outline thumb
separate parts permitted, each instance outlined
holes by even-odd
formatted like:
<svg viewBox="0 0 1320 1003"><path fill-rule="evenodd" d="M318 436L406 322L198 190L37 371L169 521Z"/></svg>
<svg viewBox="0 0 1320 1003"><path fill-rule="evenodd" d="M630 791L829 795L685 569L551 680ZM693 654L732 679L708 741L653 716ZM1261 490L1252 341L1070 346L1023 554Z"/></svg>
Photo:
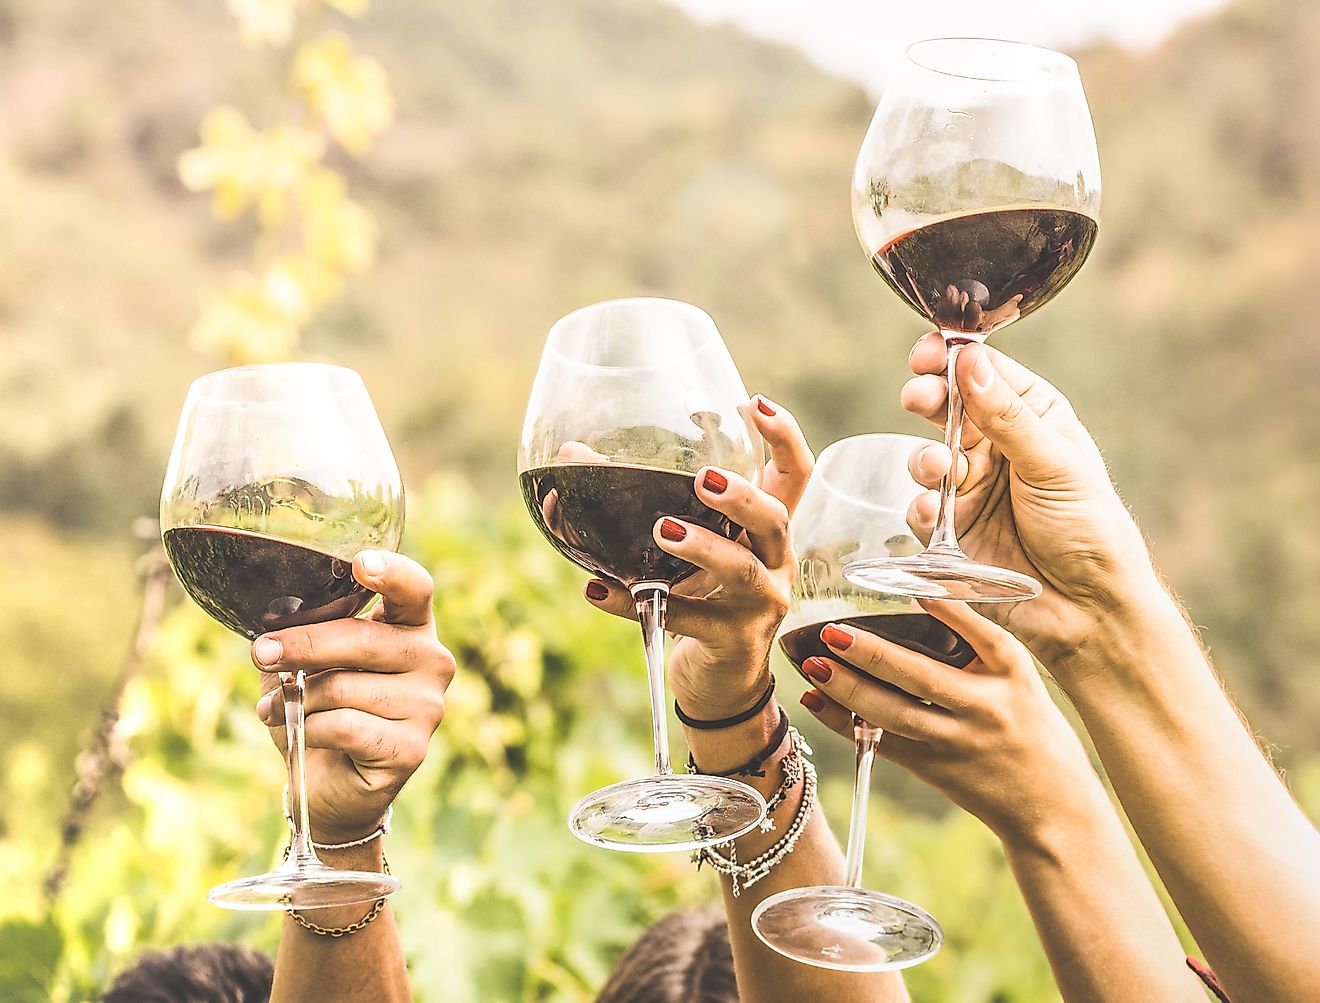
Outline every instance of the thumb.
<svg viewBox="0 0 1320 1003"><path fill-rule="evenodd" d="M1054 428L1045 423L999 373L988 350L982 344L964 347L959 355L956 369L959 388L968 418L1004 455L1024 479L1038 481L1057 474L1070 463L1067 443Z"/></svg>

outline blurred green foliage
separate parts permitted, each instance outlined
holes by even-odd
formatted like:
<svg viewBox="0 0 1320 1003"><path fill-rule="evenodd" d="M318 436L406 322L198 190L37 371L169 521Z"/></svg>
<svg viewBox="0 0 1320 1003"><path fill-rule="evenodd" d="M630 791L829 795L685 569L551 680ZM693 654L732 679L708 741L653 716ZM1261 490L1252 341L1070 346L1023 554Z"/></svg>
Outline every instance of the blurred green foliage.
<svg viewBox="0 0 1320 1003"><path fill-rule="evenodd" d="M343 226L319 237L354 245L341 296L309 320L303 349L363 371L410 484L407 549L435 573L440 631L463 667L432 755L401 801L389 853L405 883L398 909L422 1000L588 1000L618 952L663 911L714 896L714 882L679 858L631 858L577 845L561 821L575 795L649 767L642 679L634 630L577 600L580 578L539 539L517 500L512 446L546 328L568 309L611 296L651 293L695 301L715 316L750 387L792 407L816 447L855 431L923 429L896 405L906 349L922 328L870 272L848 220L847 182L872 100L787 50L693 22L651 0L406 4L380 1L351 33L389 74L392 103L375 72L333 44L294 72L309 89L348 69L374 96L333 127L350 141L395 119L361 162L330 156L376 224L324 191ZM252 123L272 116L271 81L289 69L243 46L223 5L209 0L0 0L0 253L0 532L4 533L0 633L0 1000L85 1000L143 946L220 937L273 946L275 921L214 911L202 898L211 883L269 865L281 846L280 761L251 710L257 685L243 646L185 603L172 609L149 661L124 698L127 769L100 801L53 914L42 897L77 752L86 741L130 637L137 604L131 519L152 511L186 381L215 365L187 341L200 297L251 266L256 224L217 221L175 174L209 108L231 102ZM1320 255L1319 8L1302 0L1241 0L1147 54L1102 49L1080 54L1105 166L1105 198L1098 251L1060 300L996 339L1067 392L1098 438L1173 587L1186 599L1228 684L1312 813L1320 812L1320 677L1310 670L1320 586L1320 319L1306 308ZM893 768L880 769L866 880L929 906L945 923L949 946L907 977L917 1001L1035 1003L1057 997L999 849L981 826ZM850 753L842 742L813 732L830 816L845 819Z"/></svg>

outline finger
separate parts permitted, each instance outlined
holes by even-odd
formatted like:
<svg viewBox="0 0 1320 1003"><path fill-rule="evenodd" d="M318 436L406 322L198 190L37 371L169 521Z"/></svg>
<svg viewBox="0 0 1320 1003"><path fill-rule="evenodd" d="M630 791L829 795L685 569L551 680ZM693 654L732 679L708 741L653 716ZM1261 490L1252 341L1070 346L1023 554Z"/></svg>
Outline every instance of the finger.
<svg viewBox="0 0 1320 1003"><path fill-rule="evenodd" d="M360 710L348 708L338 708L307 715L304 726L304 739L307 747L331 750L346 754L360 766L379 769L414 768L424 760L431 733L422 728L407 726L381 719Z"/></svg>
<svg viewBox="0 0 1320 1003"><path fill-rule="evenodd" d="M709 467L698 472L695 491L701 501L727 517L746 531L751 551L769 568L781 568L786 564L791 550L789 542L789 513L781 499L755 487L745 479L731 472Z"/></svg>
<svg viewBox="0 0 1320 1003"><path fill-rule="evenodd" d="M934 528L940 507L939 495L937 491L931 490L920 495L910 504L907 515L907 520L910 527L919 540L925 542L929 540Z"/></svg>
<svg viewBox="0 0 1320 1003"><path fill-rule="evenodd" d="M991 440L1025 479L1038 481L1054 476L1072 462L1072 452L1063 436L1040 417L1000 373L984 345L972 345L964 348L957 362L957 379L968 417L983 434Z"/></svg>
<svg viewBox="0 0 1320 1003"><path fill-rule="evenodd" d="M250 654L255 665L266 673L302 671L312 673L338 668L358 668L380 673L402 673L428 668L440 673L447 684L453 673L453 658L430 632L362 618L344 618L263 635L253 642Z"/></svg>
<svg viewBox="0 0 1320 1003"><path fill-rule="evenodd" d="M1019 640L1002 627L988 619L964 602L940 601L936 602L917 600L921 608L959 634L977 654L978 661L973 662L970 668L991 673L1007 675L1027 669L1034 671L1029 653Z"/></svg>
<svg viewBox="0 0 1320 1003"><path fill-rule="evenodd" d="M944 708L959 710L967 705L967 697L960 687L958 671L939 661L869 632L857 630L841 623L830 623L821 628L820 639L839 659L872 677L889 683L918 699L930 701Z"/></svg>
<svg viewBox="0 0 1320 1003"><path fill-rule="evenodd" d="M803 667L814 686L832 699L874 726L907 737L923 741L946 738L953 733L953 716L939 706L923 704L913 697L896 691L833 659L814 657L804 660Z"/></svg>
<svg viewBox="0 0 1320 1003"><path fill-rule="evenodd" d="M360 584L380 594L382 601L381 606L373 612L372 619L405 626L425 626L432 622L433 581L430 574L417 562L400 554L378 550L361 551L354 559L354 575Z"/></svg>
<svg viewBox="0 0 1320 1003"><path fill-rule="evenodd" d="M791 515L806 489L814 464L814 457L795 417L786 409L761 395L757 395L750 413L754 423L769 447L770 459L763 473L761 488L781 502Z"/></svg>
<svg viewBox="0 0 1320 1003"><path fill-rule="evenodd" d="M938 487L949 470L951 453L944 443L932 441L915 447L908 460L908 469L914 480L925 487L933 489ZM959 453L959 464L958 483L960 486L968 474L968 462L964 453Z"/></svg>
<svg viewBox="0 0 1320 1003"><path fill-rule="evenodd" d="M746 608L740 604L716 601L698 597L685 597L671 591L667 599L666 614L666 630L670 633L694 638L700 641L722 640L729 636L732 622L747 615ZM584 596L594 606L619 617L635 621L639 619L635 601L628 590L619 583L593 579L584 586Z"/></svg>
<svg viewBox="0 0 1320 1003"><path fill-rule="evenodd" d="M900 403L906 411L929 420L938 425L943 426L947 396L947 380L941 375L926 374L915 376L906 382L900 392Z"/></svg>
<svg viewBox="0 0 1320 1003"><path fill-rule="evenodd" d="M698 525L689 523L670 517L662 517L653 528L653 537L661 549L706 571L735 600L752 598L759 599L774 593L768 570L755 553L738 543Z"/></svg>
<svg viewBox="0 0 1320 1003"><path fill-rule="evenodd" d="M909 365L913 373L919 376L926 375L942 376L946 374L948 350L943 338L936 332L930 332L917 341L909 356ZM1001 376L1017 394L1023 394L1044 382L1036 373L990 346L984 345L979 347L988 354L994 366ZM961 354L966 356L966 347ZM944 407L941 399L940 408Z"/></svg>
<svg viewBox="0 0 1320 1003"><path fill-rule="evenodd" d="M588 462L593 463L610 462L607 456L593 449L585 443L575 440L571 440L561 445L556 458L558 462Z"/></svg>
<svg viewBox="0 0 1320 1003"><path fill-rule="evenodd" d="M851 712L818 690L813 689L804 692L800 698L800 703L827 728L848 739L854 739L853 716Z"/></svg>
<svg viewBox="0 0 1320 1003"><path fill-rule="evenodd" d="M304 711L309 715L337 708L357 709L382 719L394 721L416 720L431 721L438 725L444 714L444 690L438 686L418 686L414 680L377 673L339 670L320 673L307 679L304 697ZM279 691L272 691L258 703L258 715L268 727L283 725L285 718L285 705Z"/></svg>

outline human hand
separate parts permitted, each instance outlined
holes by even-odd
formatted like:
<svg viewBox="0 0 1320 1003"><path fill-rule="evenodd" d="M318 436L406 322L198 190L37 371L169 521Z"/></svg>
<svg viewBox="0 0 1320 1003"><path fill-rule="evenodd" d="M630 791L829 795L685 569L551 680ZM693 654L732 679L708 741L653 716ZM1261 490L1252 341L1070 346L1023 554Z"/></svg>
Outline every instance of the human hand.
<svg viewBox="0 0 1320 1003"><path fill-rule="evenodd" d="M962 636L978 656L960 669L846 624L828 624L820 635L835 657L805 659L802 670L817 689L803 693L802 704L832 730L853 739L853 713L884 732L877 751L946 794L956 804L978 817L1005 842L1039 841L1042 827L1055 819L1073 787L1097 782L1082 744L1052 700L1025 647L1011 635L961 602L921 601L921 607Z"/></svg>
<svg viewBox="0 0 1320 1003"><path fill-rule="evenodd" d="M957 533L964 551L975 560L1020 571L1040 580L1045 591L1037 600L986 609L986 614L1012 629L1056 675L1097 630L1098 621L1163 593L1144 540L1113 486L1099 450L1063 395L1039 376L985 345L968 345L958 354L958 382L968 416L961 439L965 458L955 512ZM946 414L945 345L934 332L919 340L908 361L917 375L903 387L902 406L942 427ZM909 464L914 479L934 490L951 466L949 451L935 443L915 451ZM938 511L938 496L933 490L917 499L908 516L915 531L928 537Z"/></svg>
<svg viewBox="0 0 1320 1003"><path fill-rule="evenodd" d="M787 610L797 565L789 537L789 517L806 487L814 460L795 418L788 411L758 396L748 412L771 450L759 488L732 472L708 467L696 473L696 497L745 529L739 540L729 540L705 528L673 518L659 519L652 533L659 548L697 566L701 571L672 590L667 601L667 626L670 633L682 635L673 648L668 667L670 685L683 712L702 720L720 720L752 707L764 692L769 680L769 656L776 630ZM638 618L635 603L628 590L619 583L594 578L586 584L585 595L595 606L622 617Z"/></svg>
<svg viewBox="0 0 1320 1003"><path fill-rule="evenodd" d="M252 660L262 672L263 695L256 709L282 753L287 749L284 708L277 673L306 672L304 708L308 805L314 839L332 844L361 838L377 827L393 799L425 757L429 741L444 715L444 694L456 670L453 657L437 638L432 609L433 581L425 569L408 557L384 551L363 551L354 558L353 572L357 582L381 595L381 601L368 615L291 628L261 636L252 645Z"/></svg>

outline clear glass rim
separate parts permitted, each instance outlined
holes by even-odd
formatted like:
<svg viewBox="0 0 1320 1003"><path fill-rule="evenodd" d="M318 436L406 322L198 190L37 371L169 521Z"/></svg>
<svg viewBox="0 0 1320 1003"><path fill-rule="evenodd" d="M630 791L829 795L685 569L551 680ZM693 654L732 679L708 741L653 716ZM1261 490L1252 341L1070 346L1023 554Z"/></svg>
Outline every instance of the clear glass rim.
<svg viewBox="0 0 1320 1003"><path fill-rule="evenodd" d="M582 360L559 350L557 340L561 331L587 314L605 311L627 306L659 306L687 316L707 326L717 337L707 339L688 354L694 356L705 352L715 345L723 345L722 337L711 315L701 308L685 301L665 297L635 296L601 301L580 307L561 317L550 327L546 341L546 352L566 364L590 370L624 373L653 371L662 367L656 366L610 366Z"/></svg>
<svg viewBox="0 0 1320 1003"><path fill-rule="evenodd" d="M979 81L994 84L1018 84L1045 79L1053 79L1079 75L1076 61L1063 52L1035 44L1011 40L968 36L924 39L909 45L904 53L908 62L923 70L945 76ZM928 50L957 50L969 47L985 52L996 47L1015 55L1015 64L1025 67L1021 73L992 75L985 73L972 73L959 70L950 58L941 59L926 55Z"/></svg>
<svg viewBox="0 0 1320 1003"><path fill-rule="evenodd" d="M188 396L189 403L203 403L209 406L243 406L282 405L287 401L283 398L244 396L231 392L217 392L219 388L245 374L281 370L293 376L298 373L320 373L323 377L322 385L317 388L317 393L336 397L365 391L365 384L358 371L338 364L315 362L278 362L231 367L206 374L195 379L190 386Z"/></svg>
<svg viewBox="0 0 1320 1003"><path fill-rule="evenodd" d="M832 494L868 510L890 514L906 514L906 507L902 509L878 504L871 500L841 489L832 482L825 471L828 463L838 455L867 442L882 442L907 443L909 447L907 455L911 456L911 448L919 444L939 444L937 440L915 435L900 433L866 433L846 437L835 441L822 450L816 461L815 469L819 474L822 486ZM914 496L923 489L914 479ZM906 461L903 468L906 474Z"/></svg>

